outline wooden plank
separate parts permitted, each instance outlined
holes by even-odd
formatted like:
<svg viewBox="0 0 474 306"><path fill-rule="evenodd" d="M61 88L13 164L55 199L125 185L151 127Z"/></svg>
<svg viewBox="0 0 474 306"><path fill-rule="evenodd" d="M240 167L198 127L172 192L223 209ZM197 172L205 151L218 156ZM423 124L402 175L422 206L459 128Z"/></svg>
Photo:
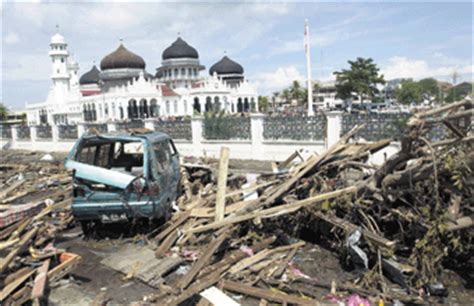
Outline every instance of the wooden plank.
<svg viewBox="0 0 474 306"><path fill-rule="evenodd" d="M295 175L286 181L271 195L262 203L262 206L267 206L273 203L286 193L293 185L305 175L313 169L320 163L335 152L340 149L341 145L345 143L366 125L365 124L357 126L352 129L337 142L322 154L314 157L304 168Z"/></svg>
<svg viewBox="0 0 474 306"><path fill-rule="evenodd" d="M48 259L43 262L43 265L38 268L33 287L32 292L31 298L32 298L34 302L35 302L39 304L38 298L39 299L43 297L47 281L47 273L49 268L50 260L51 259Z"/></svg>
<svg viewBox="0 0 474 306"><path fill-rule="evenodd" d="M233 274L237 273L258 262L273 254L286 251L303 246L306 242L300 241L290 245L278 247L273 249L266 249L250 257L243 259L235 265L229 269L229 273Z"/></svg>
<svg viewBox="0 0 474 306"><path fill-rule="evenodd" d="M182 289L186 288L189 284L208 262L211 258L214 253L224 241L230 233L229 232L225 232L211 242L209 246L207 247L205 252L192 267L187 274L178 281L177 286Z"/></svg>
<svg viewBox="0 0 474 306"><path fill-rule="evenodd" d="M225 205L225 199L227 180L228 169L229 157L229 148L222 145L220 155L220 160L218 172L217 192L216 201L215 221L220 221L224 219Z"/></svg>
<svg viewBox="0 0 474 306"><path fill-rule="evenodd" d="M361 230L362 234L363 234L364 238L376 244L390 249L395 247L396 242L387 239L377 234L364 229L357 226L346 220L340 218L333 215L324 214L320 212L313 212L313 215L337 227L342 229L348 233L355 231L357 229Z"/></svg>
<svg viewBox="0 0 474 306"><path fill-rule="evenodd" d="M277 302L282 303L294 304L299 305L316 305L317 303L315 300L303 298L297 296L289 295L278 292L265 289L256 288L232 281L224 280L222 283L223 289L247 295L263 299Z"/></svg>
<svg viewBox="0 0 474 306"><path fill-rule="evenodd" d="M7 285L0 293L0 302L7 298L12 292L16 289L32 275L36 270L33 270L23 275Z"/></svg>
<svg viewBox="0 0 474 306"><path fill-rule="evenodd" d="M179 231L175 230L170 234L168 235L160 245L157 250L156 249L155 256L158 258L164 256L164 255L170 248L178 238L178 232Z"/></svg>
<svg viewBox="0 0 474 306"><path fill-rule="evenodd" d="M220 227L245 221L256 218L265 218L283 215L294 212L300 209L317 203L344 195L348 195L357 192L358 188L355 186L351 186L346 188L318 195L313 197L298 201L289 204L281 205L266 209L238 216L225 218L224 220L197 227L183 231L186 233L197 233L213 229L220 228Z"/></svg>
<svg viewBox="0 0 474 306"><path fill-rule="evenodd" d="M18 254L20 254L31 241L38 231L38 230L37 226L32 229L23 236L18 244L19 245L12 250L10 252L6 257L1 260L0 265L0 273L4 273L7 269L9 265Z"/></svg>
<svg viewBox="0 0 474 306"><path fill-rule="evenodd" d="M9 193L18 188L27 181L25 180L18 180L12 183L12 184L1 191L0 192L0 199L2 199L6 197Z"/></svg>
<svg viewBox="0 0 474 306"><path fill-rule="evenodd" d="M164 230L153 239L157 242L159 242L166 237L174 230L188 219L189 216L189 212L182 212L184 213L180 213L180 217L175 221L172 223Z"/></svg>

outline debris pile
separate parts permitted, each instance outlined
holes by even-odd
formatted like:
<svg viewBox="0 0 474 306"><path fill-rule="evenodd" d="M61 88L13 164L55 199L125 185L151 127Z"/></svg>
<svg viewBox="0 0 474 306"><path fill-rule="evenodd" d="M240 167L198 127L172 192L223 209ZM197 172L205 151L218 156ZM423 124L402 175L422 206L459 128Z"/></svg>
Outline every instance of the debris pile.
<svg viewBox="0 0 474 306"><path fill-rule="evenodd" d="M472 102L460 102L414 115L408 123L400 151L378 167L366 163L370 156L389 145L389 139L366 144L351 141L364 126L355 127L324 153L312 156L287 171L260 177L250 186L226 190L228 152L224 149L221 153L217 183L202 184L184 173L183 178L184 195L178 200L178 211L157 233L150 235L156 258L180 258L192 263L184 270L181 261L173 260L172 265L180 271L159 284L159 293L144 298L146 302L161 305L175 305L191 299L197 300L200 293L203 304L227 292L285 304L315 304L321 301L341 301L358 300L357 305L381 300L422 303L432 296L445 296L448 292L441 282L443 264L457 266L469 260L473 253L471 228L474 223L474 181L472 173L474 169L474 138L471 133ZM305 244L304 240L324 245L338 254L342 265L355 274L351 282L339 283L311 278L301 272L292 262L295 252ZM431 143L427 135L436 126L444 125L455 136ZM316 295L314 287L327 288L332 294L325 296ZM211 287L212 294L205 290Z"/></svg>
<svg viewBox="0 0 474 306"><path fill-rule="evenodd" d="M48 287L52 286L60 279L74 269L80 260L80 256L54 247L55 235L72 224L73 218L69 209L71 202L71 179L69 173L49 155L43 162L38 162L37 157L35 164L0 164L0 171L0 280L1 288L0 305L20 305L29 301L40 303L45 297ZM7 155L7 151L1 153Z"/></svg>

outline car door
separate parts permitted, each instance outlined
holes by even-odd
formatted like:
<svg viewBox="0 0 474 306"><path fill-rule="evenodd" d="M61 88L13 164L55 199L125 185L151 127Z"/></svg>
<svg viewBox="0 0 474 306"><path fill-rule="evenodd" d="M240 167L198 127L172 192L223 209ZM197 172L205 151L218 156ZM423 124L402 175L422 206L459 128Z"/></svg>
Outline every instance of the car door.
<svg viewBox="0 0 474 306"><path fill-rule="evenodd" d="M153 159L155 164L156 172L154 175L156 179L159 184L160 191L159 200L161 203L168 204L173 200L172 191L172 174L173 172L171 164L171 153L169 149L169 146L164 139L163 141L155 142L152 147L153 151Z"/></svg>

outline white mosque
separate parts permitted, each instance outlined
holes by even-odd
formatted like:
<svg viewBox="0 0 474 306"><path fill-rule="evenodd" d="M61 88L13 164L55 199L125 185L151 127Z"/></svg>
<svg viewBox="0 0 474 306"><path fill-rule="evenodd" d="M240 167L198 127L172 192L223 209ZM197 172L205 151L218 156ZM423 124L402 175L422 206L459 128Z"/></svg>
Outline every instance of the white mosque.
<svg viewBox="0 0 474 306"><path fill-rule="evenodd" d="M128 50L121 42L117 49L102 59L99 70L95 65L79 78L79 66L68 52L65 38L57 32L51 39L49 55L52 61L52 85L45 102L26 105L27 119L29 124L58 124L84 122L102 122L177 116L190 116L210 111L224 111L229 113L252 112L258 111L257 94L256 88L245 79L243 67L226 56L209 68L209 76L203 77L199 73L206 68L200 64L198 52L180 37L162 52L162 66L157 68L154 76L146 72L146 64L143 58Z"/></svg>

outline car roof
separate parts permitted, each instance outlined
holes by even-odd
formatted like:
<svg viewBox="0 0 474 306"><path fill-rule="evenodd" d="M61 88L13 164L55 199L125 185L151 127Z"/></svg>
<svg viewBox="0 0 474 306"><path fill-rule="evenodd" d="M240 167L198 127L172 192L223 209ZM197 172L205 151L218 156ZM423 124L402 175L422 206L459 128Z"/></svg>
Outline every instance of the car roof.
<svg viewBox="0 0 474 306"><path fill-rule="evenodd" d="M95 134L86 134L81 137L82 140L105 139L115 140L120 141L120 140L129 141L141 141L146 140L153 143L169 139L172 139L166 134L161 132L157 132L143 133L138 134L122 132L113 132L115 133Z"/></svg>

